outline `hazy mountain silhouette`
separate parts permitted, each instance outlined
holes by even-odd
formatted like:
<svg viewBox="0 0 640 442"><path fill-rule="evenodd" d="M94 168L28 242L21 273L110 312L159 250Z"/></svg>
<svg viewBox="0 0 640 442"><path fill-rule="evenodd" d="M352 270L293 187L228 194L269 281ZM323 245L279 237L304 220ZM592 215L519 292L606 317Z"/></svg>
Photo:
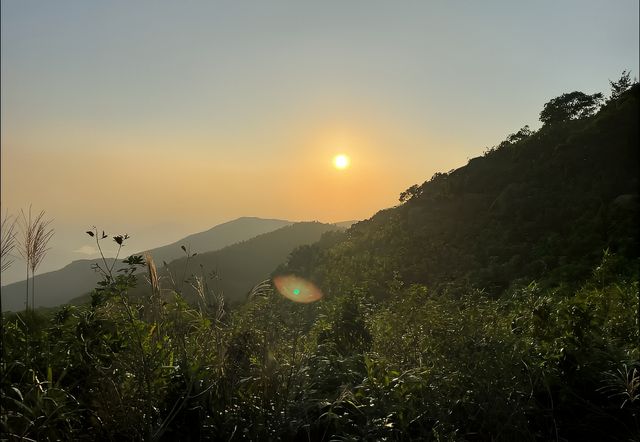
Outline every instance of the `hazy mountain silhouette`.
<svg viewBox="0 0 640 442"><path fill-rule="evenodd" d="M337 224L327 224L316 222L299 222L216 251L199 254L190 258L188 264L186 256L171 262L160 270L164 289L172 289L169 277L169 271L172 275L177 289L182 291L188 300L194 300L195 292L188 282L182 283L182 274L186 273L186 280L193 274L206 276L210 288L223 294L227 302L241 302L254 285L269 277L279 264L285 261L288 255L297 247L317 242L324 233L344 229ZM136 293L148 292L148 283L144 282L137 287ZM187 272L183 271L187 263ZM209 277L213 272L214 278Z"/></svg>
<svg viewBox="0 0 640 442"><path fill-rule="evenodd" d="M350 221L345 221L333 223L335 225L341 228L347 229L351 227L354 224L360 221L356 220L348 220Z"/></svg>
<svg viewBox="0 0 640 442"><path fill-rule="evenodd" d="M222 248L286 226L294 223L290 221L277 219L264 219L256 217L242 217L216 226L206 231L190 235L180 240L170 244L153 249L151 252L156 262L161 263L164 261L168 262L183 256L183 251L179 248L183 245L191 248L192 252L202 253L217 250Z"/></svg>
<svg viewBox="0 0 640 442"><path fill-rule="evenodd" d="M180 245L190 246L192 252L206 252L216 250L276 229L292 224L291 220L263 219L255 217L243 217L216 226L208 230L188 236L171 244L152 249L151 252L157 262L170 261L184 255ZM44 273L35 277L36 307L50 307L60 305L93 289L100 278L91 268L92 264L101 262L100 258L74 261L60 270ZM2 287L2 294L3 310L8 311L18 311L24 308L24 299L26 288L26 281L20 281ZM107 263L111 264L113 260L109 259Z"/></svg>

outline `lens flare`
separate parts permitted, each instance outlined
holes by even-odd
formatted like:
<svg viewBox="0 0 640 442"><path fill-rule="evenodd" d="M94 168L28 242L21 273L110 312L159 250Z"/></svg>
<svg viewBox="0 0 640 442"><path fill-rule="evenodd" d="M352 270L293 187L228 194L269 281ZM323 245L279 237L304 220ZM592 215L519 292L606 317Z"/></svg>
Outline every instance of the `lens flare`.
<svg viewBox="0 0 640 442"><path fill-rule="evenodd" d="M276 288L281 295L295 302L302 303L309 303L314 302L322 298L323 295L320 289L314 284L303 278L291 274L289 275L281 275L274 278L273 281Z"/></svg>

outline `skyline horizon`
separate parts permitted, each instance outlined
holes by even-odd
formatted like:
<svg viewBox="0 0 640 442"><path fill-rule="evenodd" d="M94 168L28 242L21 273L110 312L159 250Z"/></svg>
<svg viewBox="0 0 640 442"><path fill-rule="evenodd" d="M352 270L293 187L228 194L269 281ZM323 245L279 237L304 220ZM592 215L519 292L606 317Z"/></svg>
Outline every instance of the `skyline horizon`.
<svg viewBox="0 0 640 442"><path fill-rule="evenodd" d="M398 198L396 197L393 205L389 205L375 209L367 215L359 217L349 217L333 219L280 217L274 214L266 215L260 214L256 215L242 212L236 215L231 215L227 217L220 217L211 224L200 218L197 223L186 224L168 223L150 224L137 226L138 233L137 237L142 236L139 253L155 248L172 244L191 235L205 232L218 226L244 218L255 218L265 220L283 220L295 223L302 222L318 222L328 224L338 224L351 221L362 221L370 218L380 211L394 207L398 205ZM44 260L41 267L36 271L36 275L57 271L75 262L86 260L90 261L100 257L99 251L91 246L81 245L77 247L57 250L52 246ZM57 230L52 239L52 244L59 247L63 243L69 243L74 237L76 246L81 243L86 228L96 226L93 224L77 229L82 226L78 223L71 224L67 221L61 231L63 238L56 238ZM0 277L0 287L24 280L24 275L18 275L22 272L9 268ZM466 166L471 159L483 156L484 150L474 157L467 157L465 162L448 170L437 170L433 173L446 173ZM124 223L116 223L110 234L128 233ZM105 257L110 258L115 256L117 247L105 248ZM8 208L4 208L5 213L9 213L17 219L20 209L15 213L11 213ZM23 261L20 255L13 256L14 263ZM540 124L537 120L534 124L526 124L536 130ZM150 231L161 231L161 235L148 235ZM430 180L430 176L415 184L420 185ZM39 210L44 210L48 214L49 210L42 208L35 208ZM136 237L132 234L130 239L135 241ZM54 223L56 217L49 217ZM407 188L400 190L398 195ZM159 236L161 243L157 243ZM1 149L0 154L5 152ZM495 146L500 142L496 141Z"/></svg>
<svg viewBox="0 0 640 442"><path fill-rule="evenodd" d="M293 224L317 222L323 224L341 225L347 223L356 223L364 219L348 219L332 222L316 220L295 220L257 216L244 215L213 224L209 227L198 230L180 233L176 233L177 236L172 239L163 239L161 243L151 244L149 238L145 242L145 247L129 246L132 242L135 246L136 240L135 234L123 231L105 231L109 236L103 249L104 257L108 259L116 258L117 246L110 242L112 236L127 233L129 237L125 246L130 250L135 249L132 253L120 253L119 258L124 258L133 254L142 254L158 248L166 247L179 242L191 236L202 234L221 226L245 219L252 219L264 221L285 221ZM78 249L70 251L77 256L69 254L63 254L53 262L47 262L46 255L42 266L36 270L35 276L60 270L72 264L82 261L91 261L101 258L99 250L93 246L93 240L87 238L85 229L94 227L103 230L100 226L88 226L83 230L76 233L75 237L84 239L87 244L81 246L84 250ZM24 261L18 252L14 252L11 256L14 264L0 275L0 286L4 286L25 280L24 269L14 265L19 264L24 265ZM208 253L208 250L197 253ZM48 252L54 251L52 246Z"/></svg>
<svg viewBox="0 0 640 442"><path fill-rule="evenodd" d="M287 0L266 4L152 2L91 2L71 0L56 4L7 1L1 3L0 201L14 216L30 205L55 219L56 234L41 270L59 266L90 253L80 232L97 223L114 232L127 231L143 249L243 216L329 222L367 218L398 203L400 193L438 173L460 168L525 125L540 128L539 113L548 100L574 90L605 93L624 69L639 76L638 1L624 0L613 9L605 0L550 2L516 5L506 0L493 0L484 4L464 2L386 4L301 4ZM350 158L349 168L338 169L332 160L340 153Z"/></svg>

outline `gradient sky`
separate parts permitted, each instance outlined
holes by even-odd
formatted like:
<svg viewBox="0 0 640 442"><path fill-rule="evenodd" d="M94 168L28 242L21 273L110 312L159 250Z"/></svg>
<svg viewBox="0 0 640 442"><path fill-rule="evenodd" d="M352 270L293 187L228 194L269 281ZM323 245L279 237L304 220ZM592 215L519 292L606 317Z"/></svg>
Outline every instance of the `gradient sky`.
<svg viewBox="0 0 640 442"><path fill-rule="evenodd" d="M82 233L92 224L113 232L129 232L131 252L163 244L242 215L328 222L367 218L380 209L394 205L400 192L437 172L458 168L527 123L537 129L539 112L546 101L568 91L608 92L608 79L617 79L624 68L638 75L638 0L512 1L325 1L321 2L279 1L55 1L1 0L1 90L2 208L15 213L30 203L54 217L57 233L42 271L57 268L74 259L90 256L90 244ZM331 167L332 157L341 151L351 155L352 166L340 172ZM2 283L16 279L8 273Z"/></svg>

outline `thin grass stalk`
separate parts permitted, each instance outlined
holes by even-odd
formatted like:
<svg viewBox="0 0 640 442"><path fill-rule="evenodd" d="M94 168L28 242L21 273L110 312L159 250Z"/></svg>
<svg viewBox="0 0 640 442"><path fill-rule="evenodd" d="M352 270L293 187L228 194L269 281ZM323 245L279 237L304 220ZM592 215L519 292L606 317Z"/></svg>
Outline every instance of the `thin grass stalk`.
<svg viewBox="0 0 640 442"><path fill-rule="evenodd" d="M151 287L151 292L149 302L151 317L152 321L158 324L160 317L159 319L161 300L161 291L160 282L156 266L152 256L149 252L145 252L144 258L147 265L148 273L147 279Z"/></svg>
<svg viewBox="0 0 640 442"><path fill-rule="evenodd" d="M0 273L5 271L12 265L13 261L11 253L16 246L16 233L15 229L16 225L16 219L7 212L6 212L1 222L0 252Z"/></svg>
<svg viewBox="0 0 640 442"><path fill-rule="evenodd" d="M22 232L22 238L18 244L18 250L25 262L26 272L26 288L25 307L25 311L28 311L29 307L29 271L31 267L31 263L33 256L33 243L34 225L32 221L32 207L29 205L28 215L21 209L20 225Z"/></svg>
<svg viewBox="0 0 640 442"><path fill-rule="evenodd" d="M54 234L54 229L49 227L53 220L51 219L45 219L45 211L41 211L35 218L33 221L33 225L31 258L30 262L32 282L31 286L32 304L32 309L35 309L35 273L45 257L48 250L51 250L47 246Z"/></svg>

